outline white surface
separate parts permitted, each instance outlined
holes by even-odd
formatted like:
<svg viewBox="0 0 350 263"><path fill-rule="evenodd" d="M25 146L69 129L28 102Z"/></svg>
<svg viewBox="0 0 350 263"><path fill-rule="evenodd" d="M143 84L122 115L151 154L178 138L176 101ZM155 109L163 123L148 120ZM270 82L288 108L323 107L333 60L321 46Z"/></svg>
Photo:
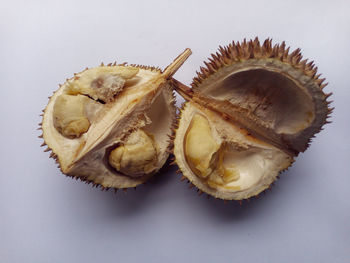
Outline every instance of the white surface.
<svg viewBox="0 0 350 263"><path fill-rule="evenodd" d="M141 1L61 1L3 1L0 10L0 83L2 101L0 105L1 128L0 133L0 262L259 262L350 262L350 175L349 171L350 145L349 89L350 5L348 1ZM190 47L194 53L175 76L188 85L204 59L220 45L258 35L261 40L271 36L275 43L284 40L293 48L301 47L305 57L313 59L330 84L326 90L334 92L335 110L332 124L326 126L313 142L310 149L300 156L291 169L283 174L271 192L260 198L242 206L197 196L194 190L189 190L172 168L149 184L127 193L104 192L63 176L39 145L37 126L41 109L46 105L48 96L67 78L86 67L114 61L165 66L185 48Z"/></svg>

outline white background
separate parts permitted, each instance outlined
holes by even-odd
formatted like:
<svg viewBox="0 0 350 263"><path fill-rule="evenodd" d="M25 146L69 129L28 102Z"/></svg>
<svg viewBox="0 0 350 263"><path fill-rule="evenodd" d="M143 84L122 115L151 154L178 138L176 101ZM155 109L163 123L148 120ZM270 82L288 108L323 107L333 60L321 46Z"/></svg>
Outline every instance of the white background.
<svg viewBox="0 0 350 263"><path fill-rule="evenodd" d="M0 85L1 93L0 114L0 262L250 262L350 262L350 123L350 90L349 86L350 68L350 5L348 1L141 1L61 1L2 1L0 8ZM188 85L204 60L222 44L257 36L262 40L271 36L275 44L284 40L293 49L301 46L304 56L313 60L330 83L326 91L332 91L335 109L331 123L320 133L306 152L300 155L291 169L283 174L271 192L242 206L234 203L225 204L221 201L200 197L179 178L174 167L148 184L126 193L104 192L63 176L40 146L41 141L36 130L40 112L46 105L48 96L67 78L87 67L115 61L159 66L163 68L188 46L194 53L174 77Z"/></svg>

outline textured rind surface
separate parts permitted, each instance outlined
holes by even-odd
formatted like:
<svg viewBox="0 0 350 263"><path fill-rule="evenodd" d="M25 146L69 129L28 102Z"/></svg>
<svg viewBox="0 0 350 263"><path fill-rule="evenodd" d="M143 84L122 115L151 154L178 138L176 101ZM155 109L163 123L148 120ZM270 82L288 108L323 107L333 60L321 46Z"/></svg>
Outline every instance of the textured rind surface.
<svg viewBox="0 0 350 263"><path fill-rule="evenodd" d="M218 52L210 57L208 62L204 62L205 67L201 67L191 85L192 89L186 94L199 103L204 103L210 108L226 115L236 121L240 122L256 136L269 141L279 148L283 147L290 153L295 155L306 150L312 138L317 133L321 130L323 125L329 122L329 117L334 108L329 108L330 101L328 99L332 93L326 94L322 90L329 84L324 82L326 78L320 78L321 74L317 74L317 68L312 61L310 62L306 59L302 60L302 55L300 49L290 52L285 43L279 44L272 46L272 40L267 38L261 46L257 37L254 40L232 43L225 47L220 47ZM209 83L215 81L228 72L232 73L252 69L258 69L260 68L265 69L282 74L291 79L312 98L315 106L314 110L315 114L314 122L307 128L295 134L277 134L258 119L248 112L243 112L233 108L228 102L219 102L206 96L204 87ZM250 127L251 123L255 123L253 127ZM183 91L180 86L179 92Z"/></svg>

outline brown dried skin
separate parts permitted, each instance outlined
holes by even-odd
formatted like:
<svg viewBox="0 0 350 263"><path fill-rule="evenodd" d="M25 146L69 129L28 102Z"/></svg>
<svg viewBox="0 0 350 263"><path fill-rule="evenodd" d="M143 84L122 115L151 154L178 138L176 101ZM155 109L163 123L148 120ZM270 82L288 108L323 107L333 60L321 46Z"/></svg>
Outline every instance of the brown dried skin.
<svg viewBox="0 0 350 263"><path fill-rule="evenodd" d="M144 182L161 168L167 159L171 143L168 138L172 131L175 120L175 112L174 97L170 80L172 76L192 52L188 48L163 72L157 68L144 66L108 65L86 70L75 75L60 87L51 98L44 112L42 127L44 140L59 164L63 173L106 188L123 188L134 187Z"/></svg>

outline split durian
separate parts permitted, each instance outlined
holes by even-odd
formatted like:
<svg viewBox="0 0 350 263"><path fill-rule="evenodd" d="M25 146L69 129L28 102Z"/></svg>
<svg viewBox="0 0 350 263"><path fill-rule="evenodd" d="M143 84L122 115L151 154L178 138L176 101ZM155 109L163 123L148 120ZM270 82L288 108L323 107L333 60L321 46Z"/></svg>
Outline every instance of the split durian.
<svg viewBox="0 0 350 263"><path fill-rule="evenodd" d="M41 126L44 141L43 146L47 145L47 151L52 150L51 157L56 159L62 172L69 176L74 177L103 188L124 188L135 187L144 182L158 171L166 162L172 142L169 138L173 132L176 114L173 90L171 78L192 52L188 48L179 56L163 71L154 67L123 64L119 65L115 63L84 70L66 81L54 94L50 99L44 111Z"/></svg>
<svg viewBox="0 0 350 263"><path fill-rule="evenodd" d="M186 100L181 110L174 142L175 161L183 175L202 192L224 200L243 200L257 195L267 189L277 179L280 172L288 168L299 153L306 150L312 137L322 129L331 111L327 98L332 94L324 94L323 89L326 85L312 62L303 61L299 48L290 54L284 43L272 46L272 42L269 38L261 45L257 38L253 40L233 43L225 47L220 47L218 52L205 63L206 67L201 67L190 88L173 79L177 90Z"/></svg>

